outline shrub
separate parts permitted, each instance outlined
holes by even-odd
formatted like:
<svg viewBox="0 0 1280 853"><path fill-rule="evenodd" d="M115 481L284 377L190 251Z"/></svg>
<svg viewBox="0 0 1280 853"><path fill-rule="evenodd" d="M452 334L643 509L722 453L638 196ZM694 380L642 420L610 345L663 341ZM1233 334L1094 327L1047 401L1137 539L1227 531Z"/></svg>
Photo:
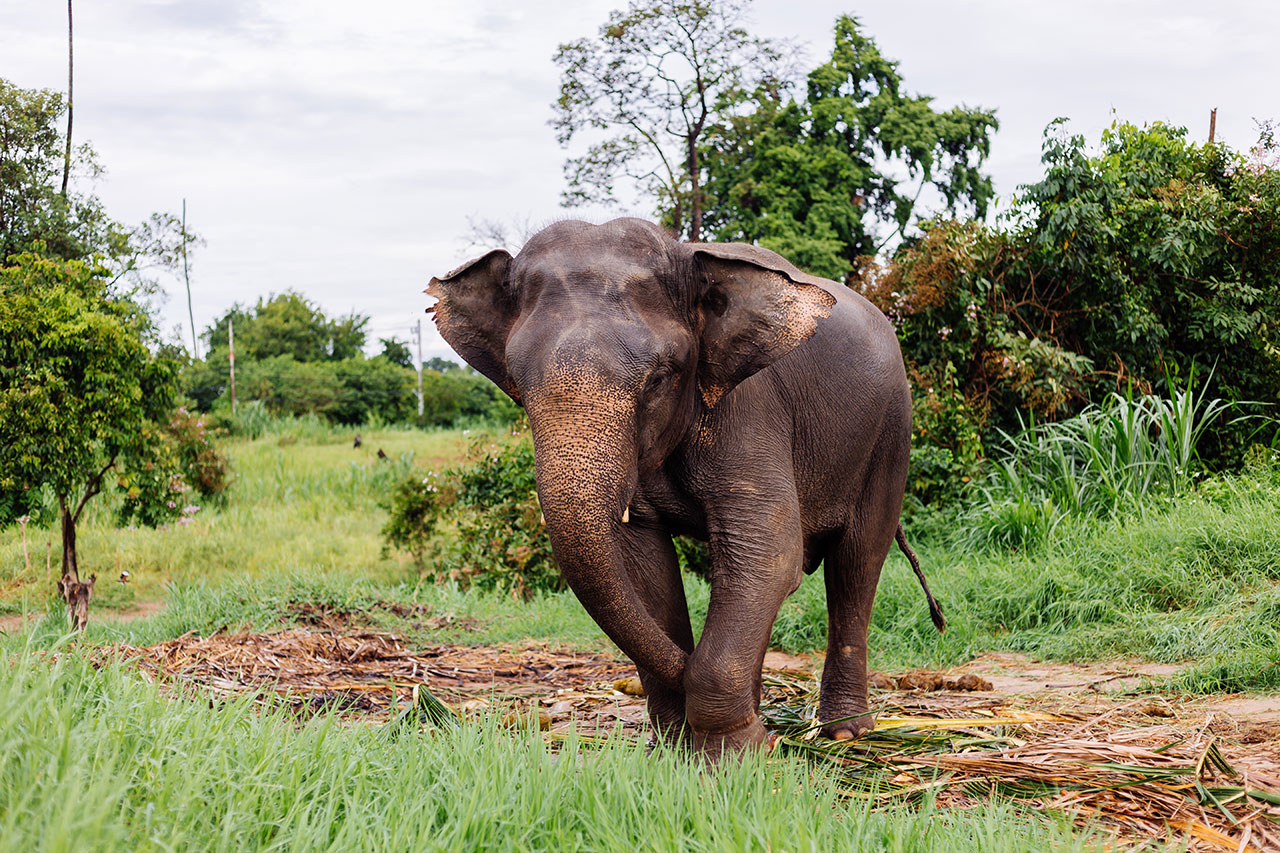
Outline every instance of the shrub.
<svg viewBox="0 0 1280 853"><path fill-rule="evenodd" d="M507 440L495 444L488 435L476 440L468 454L468 461L441 473L414 474L400 484L386 506L391 517L382 531L388 546L409 552L423 577L439 582L450 579L464 587L505 590L526 598L535 591L555 591L565 587L554 559L537 499L532 444L526 430L520 429ZM451 521L452 537L439 536L442 527Z"/></svg>
<svg viewBox="0 0 1280 853"><path fill-rule="evenodd" d="M505 590L526 598L536 591L560 591L566 587L554 557L536 493L536 477L532 441L523 423L502 441L483 436L475 441L464 464L442 472L415 473L400 483L386 505L390 517L382 532L387 546L408 552L423 577L437 582L452 581L464 587ZM684 536L675 538L675 547L681 567L704 578L710 576L707 544Z"/></svg>
<svg viewBox="0 0 1280 853"><path fill-rule="evenodd" d="M1194 365L1214 365L1218 391L1227 400L1270 402L1280 397L1280 168L1270 125L1252 151L1243 156L1219 144L1196 145L1178 127L1113 124L1094 151L1057 121L1045 130L1043 179L1022 188L1007 224L999 228L975 222L938 221L925 225L923 235L902 245L889 265L863 259L855 283L896 325L919 398L922 387L938 387L951 369L967 412L944 401L945 411L968 418L988 451L1029 421L1053 421L1072 416L1110 392L1132 387L1146 395L1165 384L1166 374L1188 376ZM1217 423L1201 443L1201 453L1215 469L1236 465L1253 437L1253 428L1238 421ZM915 455L924 475L912 483L937 496L939 479L952 464L956 447L944 433L916 437L926 447ZM1276 436L1274 422L1268 422L1264 442Z"/></svg>

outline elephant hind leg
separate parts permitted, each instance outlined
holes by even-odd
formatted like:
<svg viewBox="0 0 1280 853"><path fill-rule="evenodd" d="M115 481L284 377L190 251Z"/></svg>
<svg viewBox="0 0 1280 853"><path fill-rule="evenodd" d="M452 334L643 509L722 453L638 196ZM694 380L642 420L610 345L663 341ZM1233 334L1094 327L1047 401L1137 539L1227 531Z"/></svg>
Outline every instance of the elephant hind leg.
<svg viewBox="0 0 1280 853"><path fill-rule="evenodd" d="M871 472L854 507L843 536L828 553L823 569L828 605L828 645L822 677L819 717L825 723L821 734L838 739L857 737L871 730L875 721L868 704L868 673L867 638L876 589L882 568L897 531L905 478L905 459L900 467L888 463L894 456L879 456L881 466Z"/></svg>

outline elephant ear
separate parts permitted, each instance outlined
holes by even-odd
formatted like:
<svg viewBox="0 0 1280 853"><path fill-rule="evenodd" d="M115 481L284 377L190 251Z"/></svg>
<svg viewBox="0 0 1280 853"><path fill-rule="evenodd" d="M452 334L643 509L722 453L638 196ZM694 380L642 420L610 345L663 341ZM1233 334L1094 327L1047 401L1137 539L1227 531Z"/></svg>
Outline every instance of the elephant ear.
<svg viewBox="0 0 1280 853"><path fill-rule="evenodd" d="M819 319L828 318L837 299L821 286L824 280L804 273L775 252L742 243L690 243L697 269L703 279L701 301L704 326L700 342L699 387L704 404L712 408L736 385L788 353L813 335Z"/></svg>
<svg viewBox="0 0 1280 853"><path fill-rule="evenodd" d="M433 277L425 292L439 301L427 311L433 313L438 330L451 347L473 367L496 384L516 402L521 403L519 392L508 372L505 355L506 343L517 315L516 300L507 283L507 272L512 256L504 250L493 250L440 277Z"/></svg>

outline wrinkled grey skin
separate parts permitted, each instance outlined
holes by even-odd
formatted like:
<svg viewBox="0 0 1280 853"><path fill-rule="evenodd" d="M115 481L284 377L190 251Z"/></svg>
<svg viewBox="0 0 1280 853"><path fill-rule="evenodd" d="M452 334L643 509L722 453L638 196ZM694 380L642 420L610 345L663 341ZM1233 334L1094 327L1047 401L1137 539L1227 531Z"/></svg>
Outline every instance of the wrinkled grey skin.
<svg viewBox="0 0 1280 853"><path fill-rule="evenodd" d="M558 222L533 237L516 257L495 250L430 283L438 328L456 351L526 408L533 433L539 497L555 554L566 580L601 627L638 666L654 726L672 740L689 740L709 758L762 743L767 736L758 716L763 655L780 605L823 559L829 611L829 639L819 707L825 735L845 739L868 731L874 722L867 700L867 630L879 574L896 534L907 473L911 418L910 394L896 337L882 313L845 286L804 274L777 254L745 244L680 244L650 222L623 218L598 226L576 221ZM711 598L705 628L695 647L671 535L689 534L711 543Z"/></svg>

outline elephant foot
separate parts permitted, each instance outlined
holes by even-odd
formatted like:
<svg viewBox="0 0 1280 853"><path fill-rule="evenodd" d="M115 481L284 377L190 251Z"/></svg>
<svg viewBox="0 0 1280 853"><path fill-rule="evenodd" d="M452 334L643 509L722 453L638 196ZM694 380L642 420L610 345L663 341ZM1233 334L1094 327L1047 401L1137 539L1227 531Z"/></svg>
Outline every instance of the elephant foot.
<svg viewBox="0 0 1280 853"><path fill-rule="evenodd" d="M869 712L859 714L855 711L848 713L835 713L831 714L823 713L819 716L825 719L835 718L836 721L823 726L820 731L820 735L839 741L854 739L862 736L873 730L875 725L875 716Z"/></svg>
<svg viewBox="0 0 1280 853"><path fill-rule="evenodd" d="M768 746L770 742L769 737L758 715L753 714L746 723L726 731L702 731L690 728L692 744L697 751L708 763L715 764L725 757L738 756L749 750Z"/></svg>

